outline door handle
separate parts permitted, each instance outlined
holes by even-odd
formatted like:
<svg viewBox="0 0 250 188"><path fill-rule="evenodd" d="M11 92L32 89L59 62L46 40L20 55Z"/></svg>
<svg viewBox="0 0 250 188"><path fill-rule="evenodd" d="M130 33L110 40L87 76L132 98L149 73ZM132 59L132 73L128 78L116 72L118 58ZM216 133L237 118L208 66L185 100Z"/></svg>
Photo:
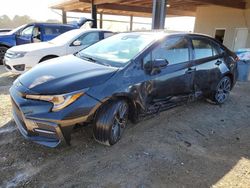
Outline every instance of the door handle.
<svg viewBox="0 0 250 188"><path fill-rule="evenodd" d="M184 73L189 74L193 73L196 69L197 68L188 68L188 70Z"/></svg>
<svg viewBox="0 0 250 188"><path fill-rule="evenodd" d="M218 61L214 64L218 66L223 63L222 62L221 60L220 60L216 60Z"/></svg>

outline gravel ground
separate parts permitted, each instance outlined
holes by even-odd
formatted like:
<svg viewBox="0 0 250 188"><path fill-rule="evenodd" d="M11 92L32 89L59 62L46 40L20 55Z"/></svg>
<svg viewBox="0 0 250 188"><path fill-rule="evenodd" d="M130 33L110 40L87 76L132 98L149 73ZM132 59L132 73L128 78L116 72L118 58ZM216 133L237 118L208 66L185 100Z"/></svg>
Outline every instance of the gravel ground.
<svg viewBox="0 0 250 188"><path fill-rule="evenodd" d="M0 172L0 187L91 187L105 187L109 188L128 187L146 188L151 187L176 187L180 188L185 187L196 188L205 187L224 188L235 187L250 188L250 113L250 83L238 83L232 92L229 100L225 105L219 106L209 104L203 100L192 103L164 112L152 119L141 122L135 125L129 125L121 141L113 147L107 147L97 144L91 136L91 127L86 127L78 130L72 136L72 146L53 149L48 148L26 141L15 128L15 124L11 118L11 110L8 92L8 85L12 83L14 77L2 71L0 78Z"/></svg>

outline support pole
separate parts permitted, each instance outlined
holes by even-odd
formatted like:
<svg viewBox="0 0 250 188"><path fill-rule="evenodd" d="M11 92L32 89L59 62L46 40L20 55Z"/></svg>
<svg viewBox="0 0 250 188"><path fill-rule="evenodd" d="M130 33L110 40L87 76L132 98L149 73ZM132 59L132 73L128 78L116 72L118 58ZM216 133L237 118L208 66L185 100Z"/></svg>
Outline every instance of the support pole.
<svg viewBox="0 0 250 188"><path fill-rule="evenodd" d="M62 10L62 22L63 24L67 24L67 15L66 11Z"/></svg>
<svg viewBox="0 0 250 188"><path fill-rule="evenodd" d="M166 10L167 0L151 0L153 1L152 18L152 29L164 29L166 13Z"/></svg>
<svg viewBox="0 0 250 188"><path fill-rule="evenodd" d="M100 13L100 18L99 23L100 25L99 26L101 30L103 27L103 13Z"/></svg>
<svg viewBox="0 0 250 188"><path fill-rule="evenodd" d="M91 3L91 14L93 21L94 19L93 23L92 28L97 28L97 8L95 4L94 5L94 0L92 0Z"/></svg>
<svg viewBox="0 0 250 188"><path fill-rule="evenodd" d="M133 15L131 15L130 18L130 31L134 30L133 29Z"/></svg>

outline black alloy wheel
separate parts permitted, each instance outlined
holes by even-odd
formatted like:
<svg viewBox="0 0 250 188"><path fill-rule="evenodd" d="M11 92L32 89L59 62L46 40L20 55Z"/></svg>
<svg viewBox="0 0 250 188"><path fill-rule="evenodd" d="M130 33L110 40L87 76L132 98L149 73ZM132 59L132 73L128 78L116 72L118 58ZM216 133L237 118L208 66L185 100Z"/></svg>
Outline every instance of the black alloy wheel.
<svg viewBox="0 0 250 188"><path fill-rule="evenodd" d="M113 145L119 141L120 140L126 126L128 122L128 113L129 107L126 101L122 100L118 101L111 102L103 106L99 111L96 117L96 122L95 120L93 131L95 139L100 143L107 145Z"/></svg>

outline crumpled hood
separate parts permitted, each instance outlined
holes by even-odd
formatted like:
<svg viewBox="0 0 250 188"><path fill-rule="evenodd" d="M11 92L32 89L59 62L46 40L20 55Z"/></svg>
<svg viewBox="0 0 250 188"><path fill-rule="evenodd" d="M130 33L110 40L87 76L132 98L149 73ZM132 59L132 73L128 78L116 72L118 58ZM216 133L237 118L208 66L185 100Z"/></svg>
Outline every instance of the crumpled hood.
<svg viewBox="0 0 250 188"><path fill-rule="evenodd" d="M49 60L42 63L36 66L32 69L19 77L19 80L23 86L29 89L32 93L48 95L49 94L61 94L68 93L91 87L97 85L102 84L112 76L118 69L113 67L109 67L95 63L89 62L74 56L75 55L70 55L61 57Z"/></svg>
<svg viewBox="0 0 250 188"><path fill-rule="evenodd" d="M51 43L47 42L41 42L37 43L34 43L26 44L15 46L10 49L11 52L27 52L39 50L47 50L49 48L55 47L55 45Z"/></svg>

